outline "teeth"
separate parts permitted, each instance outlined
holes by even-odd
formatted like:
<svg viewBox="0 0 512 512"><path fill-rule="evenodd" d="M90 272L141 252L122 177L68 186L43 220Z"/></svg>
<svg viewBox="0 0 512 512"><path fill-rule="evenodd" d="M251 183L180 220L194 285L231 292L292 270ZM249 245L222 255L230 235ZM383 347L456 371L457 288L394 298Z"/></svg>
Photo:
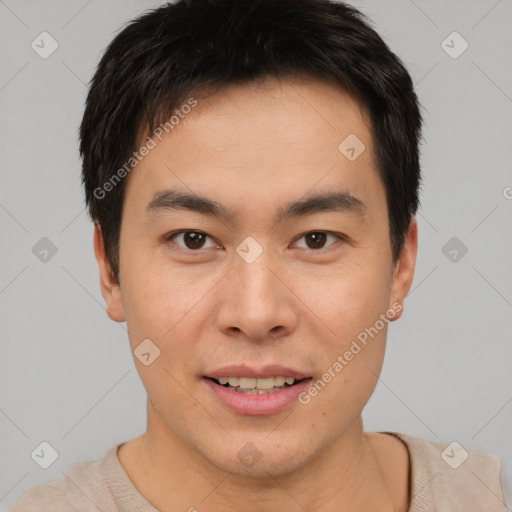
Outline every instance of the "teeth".
<svg viewBox="0 0 512 512"><path fill-rule="evenodd" d="M255 391L251 394L262 394L274 388L282 388L285 384L292 385L295 383L295 379L291 377L276 376L274 377L260 378L236 377L220 377L218 380L221 385L229 384L230 388L238 388L245 391Z"/></svg>
<svg viewBox="0 0 512 512"><path fill-rule="evenodd" d="M270 378L258 378L257 381L257 385L256 387L260 390L266 390L274 388L275 386L273 377L268 377Z"/></svg>
<svg viewBox="0 0 512 512"><path fill-rule="evenodd" d="M241 377L240 379L239 377L239 382L238 386L244 389L253 389L257 387L257 381L261 380L260 379L252 378L247 378Z"/></svg>
<svg viewBox="0 0 512 512"><path fill-rule="evenodd" d="M286 380L285 377L284 377L278 376L280 377L274 377L274 386L279 387L284 385Z"/></svg>

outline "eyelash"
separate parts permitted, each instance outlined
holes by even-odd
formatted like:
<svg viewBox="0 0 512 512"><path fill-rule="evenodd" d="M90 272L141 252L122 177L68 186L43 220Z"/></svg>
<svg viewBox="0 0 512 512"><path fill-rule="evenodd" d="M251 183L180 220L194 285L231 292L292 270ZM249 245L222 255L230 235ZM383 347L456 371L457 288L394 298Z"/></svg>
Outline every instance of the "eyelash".
<svg viewBox="0 0 512 512"><path fill-rule="evenodd" d="M214 239L202 231L196 230L183 230L172 232L165 236L165 240L174 243L183 250L189 252L200 252L203 248L196 249L192 249L178 245L172 239L178 235L181 235L189 233L193 233L203 235L213 240ZM329 231L314 230L312 231L308 231L297 237L294 243L304 237L311 234L324 234L333 236L339 240L337 241L346 241L347 238L343 235L339 234ZM317 249L305 248L312 251L317 252L327 249L336 243L334 242L326 247L322 247Z"/></svg>

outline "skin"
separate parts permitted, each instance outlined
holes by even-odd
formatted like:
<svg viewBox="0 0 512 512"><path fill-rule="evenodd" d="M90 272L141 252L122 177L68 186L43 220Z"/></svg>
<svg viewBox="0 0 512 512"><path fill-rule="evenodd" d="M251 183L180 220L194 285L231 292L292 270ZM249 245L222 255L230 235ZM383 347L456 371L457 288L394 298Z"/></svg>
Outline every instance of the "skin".
<svg viewBox="0 0 512 512"><path fill-rule="evenodd" d="M374 325L380 314L403 302L413 278L417 246L417 225L413 217L398 263L393 264L384 187L376 171L368 116L355 100L335 86L318 82L267 79L264 83L230 86L208 97L197 94L198 104L132 171L125 191L120 238L120 286L116 285L104 251L100 228L95 228L94 245L107 312L111 320L127 322L131 350L148 337L162 352L149 367L133 358L148 395L147 432L119 447L118 457L127 474L142 495L158 510L240 511L249 505L254 512L272 509L296 511L407 510L409 467L407 447L391 435L364 432L360 414L376 386L384 355L388 323L306 406L296 402L281 412L264 416L243 416L221 406L201 377L227 364L246 364L258 368L275 362L304 372L317 380L347 350L359 333ZM365 213L330 211L294 217L275 223L277 209L310 193L346 191L366 204ZM235 219L218 219L195 211L161 210L148 214L147 207L156 193L168 189L192 192L218 202L238 215ZM356 134L367 148L351 163L337 148L349 134ZM263 253L250 265L236 253L236 247L249 235L261 245ZM236 454L248 441L254 444L263 456L252 468L243 464ZM206 233L202 248L181 234L166 240L166 235L181 229ZM319 231L337 233L316 246L305 234Z"/></svg>

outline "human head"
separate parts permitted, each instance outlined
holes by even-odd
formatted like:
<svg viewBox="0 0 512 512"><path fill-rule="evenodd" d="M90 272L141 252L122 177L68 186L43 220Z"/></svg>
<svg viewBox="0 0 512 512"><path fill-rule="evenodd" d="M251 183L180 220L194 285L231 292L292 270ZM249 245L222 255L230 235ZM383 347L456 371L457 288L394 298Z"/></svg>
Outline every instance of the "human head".
<svg viewBox="0 0 512 512"><path fill-rule="evenodd" d="M174 47L157 50L170 23L164 15L142 19L141 39L157 38L139 62L129 56L145 44L129 37L118 45L124 57L106 63L102 81L121 72L128 83L111 81L106 93L131 89L141 73L146 84L135 98L127 92L117 97L117 103L102 107L103 95L89 101L90 111L107 113L109 131L97 126L104 158L127 142L121 126L134 126L134 167L128 172L122 161L109 184L95 183L99 203L124 186L122 208L106 218L120 217L117 277L115 281L101 230L95 228L95 251L100 270L100 285L110 319L126 322L135 363L148 396L148 423L143 453L153 447L186 463L218 470L258 476L299 471L329 452L334 457L340 444L355 451L361 411L373 391L383 360L388 321L398 319L412 280L416 249L416 219L407 216L408 230L397 262L391 242L386 182L380 169L386 153L380 148L377 129L402 141L410 132L396 130L396 111L401 112L405 123L411 122L397 94L395 111L381 98L384 115L373 121L372 111L380 101L365 102L361 84L340 86L340 80L289 67L274 73L249 74L245 67L251 62L244 37L252 32L238 18L253 19L256 32L266 25L272 11L303 33L307 28L289 17L297 11L317 19L319 2L265 2L259 3L204 2L179 4L190 16L171 17L179 25L203 21L203 28L180 40L200 77L179 96L171 85L176 76L191 80L182 50L172 68L169 63ZM320 392L309 390L300 403L288 401L294 421L286 421L287 409L252 415L230 409L216 394L229 393L239 404L240 391L224 391L214 374L234 371L243 376L281 376L280 370L306 377L273 398L291 397L310 381L327 381L332 370L332 382ZM257 446L265 458L253 468L242 466L236 452L249 442ZM262 50L253 52L253 59L266 63L266 52L280 63L284 60L256 33L254 39ZM352 135L366 146L353 161L338 145ZM357 67L361 81L373 75L352 47L350 71ZM123 119L135 104L144 105L148 102L141 121ZM206 76L218 67L237 80L216 82ZM371 59L379 52L366 41L360 41L360 51ZM215 47L203 62L204 52L220 39L226 41L225 54ZM403 192L407 173L393 154L393 166L402 170L399 190ZM161 108L168 94L178 98L168 112ZM160 76L146 60L163 62ZM360 30L354 26L347 39L359 38ZM162 133L159 123L169 123L169 133ZM151 351L160 355L152 362L146 358ZM311 48L308 63L318 62ZM392 147L403 156L403 143ZM283 45L290 37L274 35ZM229 28L235 35L220 37ZM308 41L299 52L307 55ZM328 25L334 16L323 15ZM297 54L295 43L287 51ZM339 37L339 26L331 36Z"/></svg>
<svg viewBox="0 0 512 512"><path fill-rule="evenodd" d="M420 177L419 150L421 119L417 100L410 77L398 59L358 11L343 3L324 0L182 0L149 12L131 22L115 37L102 57L92 81L80 130L80 150L83 161L83 180L89 212L94 222L101 226L105 248L114 276L119 280L119 239L125 186L136 163L133 156L141 143L141 134L151 134L156 127L179 114L181 104L199 88L217 90L232 84L241 84L269 77L306 77L324 80L335 84L358 100L370 115L377 170L385 188L389 221L389 233L394 261L398 258L411 217L417 211Z"/></svg>

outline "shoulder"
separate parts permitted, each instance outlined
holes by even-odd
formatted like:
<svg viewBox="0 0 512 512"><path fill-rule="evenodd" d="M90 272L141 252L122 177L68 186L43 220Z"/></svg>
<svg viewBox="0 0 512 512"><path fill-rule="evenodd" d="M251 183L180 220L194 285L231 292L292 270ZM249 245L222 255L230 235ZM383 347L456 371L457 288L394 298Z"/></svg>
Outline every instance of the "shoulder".
<svg viewBox="0 0 512 512"><path fill-rule="evenodd" d="M501 482L501 463L497 456L466 449L457 442L447 443L435 442L398 433L386 432L402 440L409 450L411 483L410 488L411 502L409 512L433 510L442 510L448 512L454 510L471 510L475 512L502 512L506 511Z"/></svg>
<svg viewBox="0 0 512 512"><path fill-rule="evenodd" d="M116 447L112 447L102 459L89 462L83 462L73 465L62 478L31 488L26 492L9 508L8 512L45 512L49 510L61 510L64 505L66 512L95 512L99 510L114 510L112 496L106 481L104 471L105 462L115 453Z"/></svg>

